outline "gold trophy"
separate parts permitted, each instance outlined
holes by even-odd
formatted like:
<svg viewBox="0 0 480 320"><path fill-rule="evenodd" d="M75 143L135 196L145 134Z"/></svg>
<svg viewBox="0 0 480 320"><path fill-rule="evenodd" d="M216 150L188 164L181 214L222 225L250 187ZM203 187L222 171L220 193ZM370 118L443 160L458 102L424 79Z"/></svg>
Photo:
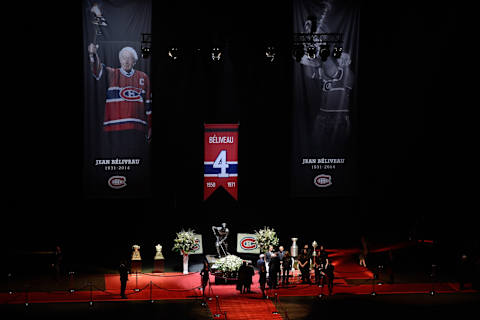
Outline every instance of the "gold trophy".
<svg viewBox="0 0 480 320"><path fill-rule="evenodd" d="M132 247L134 250L132 254L132 256L131 260L142 260L140 255L139 248L140 250L140 246L138 245L133 245Z"/></svg>

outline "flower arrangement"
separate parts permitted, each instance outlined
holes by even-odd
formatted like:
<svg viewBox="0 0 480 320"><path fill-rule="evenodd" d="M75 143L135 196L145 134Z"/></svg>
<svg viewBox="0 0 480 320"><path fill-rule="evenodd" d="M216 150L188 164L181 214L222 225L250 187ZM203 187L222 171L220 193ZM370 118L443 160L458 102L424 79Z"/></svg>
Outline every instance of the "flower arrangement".
<svg viewBox="0 0 480 320"><path fill-rule="evenodd" d="M218 259L212 267L213 268L217 269L223 272L235 272L239 269L243 262L243 261L240 257L233 255L228 255L219 259Z"/></svg>
<svg viewBox="0 0 480 320"><path fill-rule="evenodd" d="M255 235L257 242L257 244L262 252L267 252L270 245L277 246L279 243L279 239L276 234L276 233L273 228L265 227L259 231L255 231Z"/></svg>
<svg viewBox="0 0 480 320"><path fill-rule="evenodd" d="M173 251L177 251L182 253L183 254L188 254L196 248L196 239L194 235L194 231L189 229L186 231L182 229L181 231L176 234L177 236L174 240L174 245L172 249Z"/></svg>

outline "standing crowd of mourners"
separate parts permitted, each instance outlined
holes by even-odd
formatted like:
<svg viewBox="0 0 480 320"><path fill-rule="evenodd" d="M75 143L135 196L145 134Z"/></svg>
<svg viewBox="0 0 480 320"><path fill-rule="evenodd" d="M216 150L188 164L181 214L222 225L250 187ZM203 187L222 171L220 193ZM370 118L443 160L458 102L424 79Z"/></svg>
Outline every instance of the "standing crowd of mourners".
<svg viewBox="0 0 480 320"><path fill-rule="evenodd" d="M280 245L276 251L272 245L265 254L260 254L257 265L259 276L259 284L263 298L267 297L266 288L272 289L276 289L280 286L284 287L290 285L291 281L291 277L295 277L294 269L298 269L301 277L299 281L303 284L316 285L321 287L327 286L329 295L333 295L334 271L334 267L329 258L324 246L320 245L319 249L311 250L306 243L297 257L293 257L290 252ZM314 282L311 281L313 269Z"/></svg>
<svg viewBox="0 0 480 320"><path fill-rule="evenodd" d="M293 257L291 253L282 246L279 246L277 250L271 245L267 252L260 254L254 266L249 260L244 260L237 273L238 274L236 288L241 294L253 292L251 288L256 267L258 271L258 282L263 298L268 298L267 289L275 289L288 286L293 282L302 284L317 285L321 287L326 285L331 296L333 292L334 272L334 268L323 245L312 251L306 244L299 253L297 257ZM203 296L205 296L206 287L209 281L210 267L206 261L200 274L202 282ZM296 268L300 274L297 281L297 277ZM314 274L314 283L311 279Z"/></svg>

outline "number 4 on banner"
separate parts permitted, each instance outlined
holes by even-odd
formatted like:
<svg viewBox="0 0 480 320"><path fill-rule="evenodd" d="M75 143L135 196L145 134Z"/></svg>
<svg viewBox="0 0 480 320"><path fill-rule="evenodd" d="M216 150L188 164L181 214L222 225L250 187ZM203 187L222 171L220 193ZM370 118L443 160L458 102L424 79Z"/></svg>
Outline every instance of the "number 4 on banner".
<svg viewBox="0 0 480 320"><path fill-rule="evenodd" d="M226 169L230 166L227 164L226 157L226 150L221 150L213 164L213 168L219 168L222 170L221 171L218 175L218 177L228 177L230 176L226 173Z"/></svg>

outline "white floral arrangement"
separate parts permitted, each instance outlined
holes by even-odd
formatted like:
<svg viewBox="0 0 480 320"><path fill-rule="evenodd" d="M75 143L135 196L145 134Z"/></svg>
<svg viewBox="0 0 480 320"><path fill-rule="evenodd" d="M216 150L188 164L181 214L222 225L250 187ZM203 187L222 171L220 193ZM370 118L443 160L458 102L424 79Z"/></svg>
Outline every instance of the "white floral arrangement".
<svg viewBox="0 0 480 320"><path fill-rule="evenodd" d="M244 260L237 256L233 255L228 255L226 256L221 258L215 261L215 263L212 267L212 268L217 269L223 272L234 272L238 271Z"/></svg>
<svg viewBox="0 0 480 320"><path fill-rule="evenodd" d="M177 236L175 240L174 238L174 245L172 249L173 251L177 251L182 253L183 254L188 254L196 248L196 239L194 235L194 231L190 229L186 231L182 229L181 231L176 234Z"/></svg>
<svg viewBox="0 0 480 320"><path fill-rule="evenodd" d="M275 246L279 245L279 239L276 234L276 233L273 228L265 227L259 231L255 231L255 237L257 241L257 244L262 252L267 252L270 245Z"/></svg>

